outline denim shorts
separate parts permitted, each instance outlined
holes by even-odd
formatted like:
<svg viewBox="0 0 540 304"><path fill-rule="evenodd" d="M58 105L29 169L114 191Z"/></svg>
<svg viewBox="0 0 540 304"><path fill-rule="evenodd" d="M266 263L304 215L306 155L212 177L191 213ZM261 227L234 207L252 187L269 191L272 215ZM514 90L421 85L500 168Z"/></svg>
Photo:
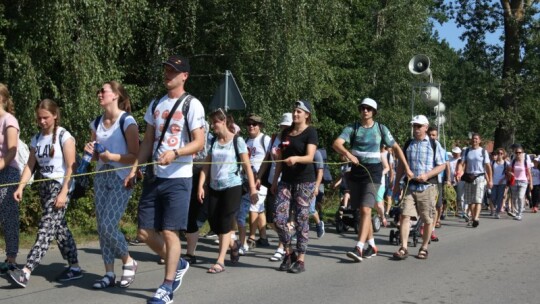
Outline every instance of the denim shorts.
<svg viewBox="0 0 540 304"><path fill-rule="evenodd" d="M187 227L188 215L192 186L192 177L187 178L156 178L155 182L151 183L144 183L138 209L138 227L141 229L153 229L158 230L185 231Z"/></svg>

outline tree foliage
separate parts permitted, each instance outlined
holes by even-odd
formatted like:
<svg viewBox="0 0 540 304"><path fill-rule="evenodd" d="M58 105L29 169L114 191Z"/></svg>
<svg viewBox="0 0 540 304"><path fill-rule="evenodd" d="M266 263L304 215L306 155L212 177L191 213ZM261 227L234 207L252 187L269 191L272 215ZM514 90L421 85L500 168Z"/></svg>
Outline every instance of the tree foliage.
<svg viewBox="0 0 540 304"><path fill-rule="evenodd" d="M401 143L410 136L411 102L416 99L411 90L411 84L427 81L410 75L406 65L415 54L426 54L431 58L434 80L441 84L443 100L447 106L445 131L450 145L452 139L464 139L469 131L479 131L490 138L496 128L512 126L521 131L527 125L529 132L518 139L538 148L539 136L536 110L539 94L533 84L538 83L540 60L537 55L540 47L539 23L534 4L526 9L519 27L520 66L511 77L503 78L503 49L486 43L486 35L503 25L503 5L493 1L461 1L423 0L416 1L320 0L218 0L214 1L196 0L173 1L143 0L60 0L0 1L0 80L8 85L14 98L21 128L21 138L27 141L36 131L33 108L42 98L52 98L62 106L62 124L76 136L79 150L89 137L88 124L100 111L95 92L104 81L117 80L124 84L130 94L136 119L144 126L142 118L151 99L164 93L161 63L168 55L180 53L191 59L192 72L187 83L187 90L208 105L226 69L232 71L247 102L247 110L233 113L240 122L247 113L254 111L265 118L268 133L275 132L282 113L291 111L294 100L309 99L315 107L314 118L322 146L329 147L345 125L358 118L357 105L364 96L374 98L379 103L378 120L387 125ZM463 38L469 42L462 52L455 51L432 31L432 22L442 22L454 17L465 29ZM509 92L518 95L519 105L509 112L502 102ZM433 117L433 109L417 103L415 112ZM88 213L89 199L81 209Z"/></svg>

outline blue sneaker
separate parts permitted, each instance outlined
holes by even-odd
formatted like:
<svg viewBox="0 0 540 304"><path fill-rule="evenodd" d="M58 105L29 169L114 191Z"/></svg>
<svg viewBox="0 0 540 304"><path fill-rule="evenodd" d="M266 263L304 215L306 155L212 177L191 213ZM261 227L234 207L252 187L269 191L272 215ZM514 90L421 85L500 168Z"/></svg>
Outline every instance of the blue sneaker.
<svg viewBox="0 0 540 304"><path fill-rule="evenodd" d="M178 290L182 283L182 279L183 277L190 267L189 262L182 258L180 258L174 280L172 286L172 291L175 292Z"/></svg>
<svg viewBox="0 0 540 304"><path fill-rule="evenodd" d="M147 304L169 304L173 302L173 292L169 287L165 285L161 285L156 291L152 298L147 301Z"/></svg>

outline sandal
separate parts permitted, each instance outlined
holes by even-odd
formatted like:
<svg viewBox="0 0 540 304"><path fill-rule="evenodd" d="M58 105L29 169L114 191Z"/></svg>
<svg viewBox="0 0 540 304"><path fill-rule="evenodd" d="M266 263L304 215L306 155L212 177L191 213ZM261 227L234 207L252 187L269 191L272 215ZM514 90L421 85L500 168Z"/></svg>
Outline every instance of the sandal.
<svg viewBox="0 0 540 304"><path fill-rule="evenodd" d="M221 263L217 263L212 266L212 267L207 270L207 273L214 274L218 274L225 271L225 266Z"/></svg>
<svg viewBox="0 0 540 304"><path fill-rule="evenodd" d="M442 225L440 221L437 221L435 225L435 228L441 228Z"/></svg>
<svg viewBox="0 0 540 304"><path fill-rule="evenodd" d="M121 277L119 286L123 288L126 288L130 286L133 282L134 281L136 272L137 272L138 264L135 260L132 260L133 265L122 265L123 273Z"/></svg>
<svg viewBox="0 0 540 304"><path fill-rule="evenodd" d="M240 256L239 251L240 245L241 244L237 241L234 242L235 246L231 249L230 250L230 255L231 263L234 264L238 262L239 262Z"/></svg>
<svg viewBox="0 0 540 304"><path fill-rule="evenodd" d="M257 244L257 242L254 238L250 237L249 237L247 241L247 245L248 244L250 248L255 248Z"/></svg>
<svg viewBox="0 0 540 304"><path fill-rule="evenodd" d="M269 260L274 262L281 261L282 261L284 257L284 253L280 252L281 251L276 251L273 256L269 258Z"/></svg>
<svg viewBox="0 0 540 304"><path fill-rule="evenodd" d="M115 285L115 276L111 276L106 274L102 278L97 280L94 282L93 287L95 289L103 289L109 287L114 287Z"/></svg>
<svg viewBox="0 0 540 304"><path fill-rule="evenodd" d="M188 261L190 265L193 265L197 263L196 256L194 255L189 254L185 254L184 258Z"/></svg>
<svg viewBox="0 0 540 304"><path fill-rule="evenodd" d="M424 260L428 258L428 253L427 249L423 248L420 248L420 249L417 256L416 257L416 258Z"/></svg>
<svg viewBox="0 0 540 304"><path fill-rule="evenodd" d="M408 256L408 251L406 248L402 247L399 247L401 248L396 252L393 254L393 258L397 260L403 260L407 258Z"/></svg>

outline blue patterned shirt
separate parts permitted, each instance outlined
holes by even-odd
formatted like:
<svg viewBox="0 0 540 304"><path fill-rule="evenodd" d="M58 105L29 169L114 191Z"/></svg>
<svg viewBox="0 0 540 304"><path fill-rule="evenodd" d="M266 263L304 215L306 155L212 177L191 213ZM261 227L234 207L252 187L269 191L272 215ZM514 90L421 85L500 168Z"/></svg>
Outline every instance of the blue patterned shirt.
<svg viewBox="0 0 540 304"><path fill-rule="evenodd" d="M435 141L436 150L435 161L434 160L433 153L434 153L428 135L424 139L420 140L413 139L405 152L405 153L409 166L415 177L430 171L435 167L445 163L445 152L439 142ZM408 188L413 191L423 191L434 184L417 184L410 182Z"/></svg>

